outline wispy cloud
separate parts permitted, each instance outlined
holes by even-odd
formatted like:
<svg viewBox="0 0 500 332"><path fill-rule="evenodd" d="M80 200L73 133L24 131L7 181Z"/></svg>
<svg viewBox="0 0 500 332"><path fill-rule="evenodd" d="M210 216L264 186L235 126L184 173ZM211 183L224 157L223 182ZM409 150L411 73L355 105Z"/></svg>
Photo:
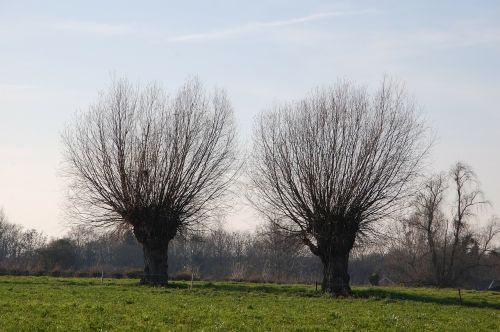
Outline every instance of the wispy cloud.
<svg viewBox="0 0 500 332"><path fill-rule="evenodd" d="M56 22L47 22L44 24L53 28L61 30L65 30L77 32L97 34L109 36L127 35L128 36L136 34L137 30L133 25L129 24L101 23L97 22L79 21L60 21Z"/></svg>
<svg viewBox="0 0 500 332"><path fill-rule="evenodd" d="M294 25L336 17L355 16L377 13L373 10L361 10L359 11L334 11L322 12L300 17L285 20L281 20L262 22L255 22L230 28L206 32L181 35L172 38L171 41L178 42L205 41L235 37L242 34L265 30L270 28L290 26Z"/></svg>
<svg viewBox="0 0 500 332"><path fill-rule="evenodd" d="M91 34L107 37L137 37L156 41L181 42L198 42L230 38L235 38L241 35L257 32L266 31L276 28L291 26L338 17L344 17L364 15L379 13L375 10L356 10L354 11L328 11L316 13L304 16L281 20L258 22L252 22L222 29L196 33L172 35L168 36L169 32L163 27L140 23L129 23L103 22L72 20L29 22L24 24L25 27L30 25L38 29L42 28L47 28L61 31Z"/></svg>

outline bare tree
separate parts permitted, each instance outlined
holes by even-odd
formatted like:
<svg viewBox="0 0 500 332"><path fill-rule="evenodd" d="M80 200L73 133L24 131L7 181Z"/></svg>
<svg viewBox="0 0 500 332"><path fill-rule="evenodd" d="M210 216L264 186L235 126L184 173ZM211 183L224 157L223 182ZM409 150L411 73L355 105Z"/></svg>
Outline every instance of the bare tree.
<svg viewBox="0 0 500 332"><path fill-rule="evenodd" d="M442 245L441 238L446 237L447 227L447 222L442 210L442 205L444 198L444 194L447 188L447 177L443 174L439 174L431 177L425 180L422 187L418 192L415 199L414 204L415 211L414 215L407 220L411 228L416 228L417 232L421 233L425 239L431 256L431 260L434 274L434 282L442 285L445 271L446 256L442 256ZM415 246L419 246L418 242Z"/></svg>
<svg viewBox="0 0 500 332"><path fill-rule="evenodd" d="M483 265L487 255L493 251L495 238L500 234L500 228L496 218L492 218L486 227L482 228L475 224L473 218L479 207L487 204L479 187L476 176L471 167L461 162L457 162L452 168L447 176L443 174L435 175L426 179L413 201L413 214L402 223L417 234L417 242L407 243L404 236L399 235L400 241L410 250L417 252L419 257L414 257L419 267L419 271L432 271L426 275L420 272L419 278L423 281L442 287L448 287L463 284L464 280L469 272ZM451 214L445 213L445 204L450 193L454 194L451 200ZM418 250L424 245L425 251Z"/></svg>
<svg viewBox="0 0 500 332"><path fill-rule="evenodd" d="M231 106L224 92L206 93L197 79L187 82L172 98L168 98L161 88L152 83L142 90L131 86L125 79L114 82L108 91L102 94L96 103L78 117L73 125L69 126L63 134L67 175L70 179L70 199L78 216L96 226L106 226L120 229L131 228L143 248L145 263L143 283L164 284L168 282L167 252L169 241L180 231L197 226L219 206L235 173L236 152L235 147L235 131Z"/></svg>
<svg viewBox="0 0 500 332"><path fill-rule="evenodd" d="M372 98L365 89L349 83L340 83L332 88L316 90L312 95L300 101L282 105L262 114L256 124L254 135L253 164L250 171L254 192L250 200L271 220L275 220L279 227L301 238L314 254L320 257L324 267L323 290L334 295L346 296L351 293L348 270L349 255L357 238L376 232L375 222L390 215L400 207L400 202L408 196L411 183L418 173L420 165L429 145L425 140L426 129L416 113L414 104L400 85L385 80Z"/></svg>
<svg viewBox="0 0 500 332"><path fill-rule="evenodd" d="M477 178L471 167L461 162L457 162L450 172L450 176L454 185L455 195L455 211L452 218L452 245L449 265L446 274L446 278L450 284L454 283L458 277L454 268L457 252L460 244L465 244L463 240L464 234L469 238L473 237L469 228L468 219L473 216L478 206L488 203L482 199L483 195L478 185ZM462 245L462 249L465 249Z"/></svg>

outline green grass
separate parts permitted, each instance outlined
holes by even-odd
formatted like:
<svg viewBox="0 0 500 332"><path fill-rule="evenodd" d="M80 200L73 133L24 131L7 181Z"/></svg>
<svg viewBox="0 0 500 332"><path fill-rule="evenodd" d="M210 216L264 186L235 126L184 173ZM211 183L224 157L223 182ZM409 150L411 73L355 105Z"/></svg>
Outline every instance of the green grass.
<svg viewBox="0 0 500 332"><path fill-rule="evenodd" d="M193 289L189 289L189 283L175 282L168 288L154 288L138 285L138 280L117 280L105 279L102 285L100 279L35 277L0 277L0 331L12 331L27 330L33 331L110 330L122 331L127 330L153 330L257 331L261 330L284 331L294 330L299 331L357 331L364 330L389 331L500 331L500 293L490 292L462 291L463 303L459 303L458 292L454 290L366 287L355 288L355 298L335 299L315 292L314 286L298 285L280 285L218 282L214 283L196 282Z"/></svg>

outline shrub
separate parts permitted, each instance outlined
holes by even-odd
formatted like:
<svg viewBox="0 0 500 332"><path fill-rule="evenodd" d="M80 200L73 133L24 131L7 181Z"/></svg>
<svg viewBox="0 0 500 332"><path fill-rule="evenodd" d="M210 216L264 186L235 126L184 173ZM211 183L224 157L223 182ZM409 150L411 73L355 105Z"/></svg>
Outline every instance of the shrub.
<svg viewBox="0 0 500 332"><path fill-rule="evenodd" d="M380 277L377 273L374 273L370 275L368 279L371 285L373 286L377 286L379 285Z"/></svg>
<svg viewBox="0 0 500 332"><path fill-rule="evenodd" d="M69 269L67 270L62 270L61 272L61 276L66 277L73 277L75 275L75 271L73 269Z"/></svg>
<svg viewBox="0 0 500 332"><path fill-rule="evenodd" d="M183 281L191 281L192 277L192 275L191 271L187 270L183 270L178 272L170 279L174 280ZM200 280L200 278L195 275L193 280Z"/></svg>
<svg viewBox="0 0 500 332"><path fill-rule="evenodd" d="M141 278L144 272L143 270L139 269L130 269L126 271L125 270L125 275L127 278L131 278L135 279L137 278Z"/></svg>
<svg viewBox="0 0 500 332"><path fill-rule="evenodd" d="M60 277L61 275L61 271L58 269L54 269L50 271L49 275L53 277Z"/></svg>
<svg viewBox="0 0 500 332"><path fill-rule="evenodd" d="M90 275L88 271L77 271L76 273L75 271L75 276L78 277L83 277L81 278L89 277Z"/></svg>
<svg viewBox="0 0 500 332"><path fill-rule="evenodd" d="M266 282L265 278L261 275L257 274L253 275L251 275L244 279L246 281L252 283L264 283Z"/></svg>
<svg viewBox="0 0 500 332"><path fill-rule="evenodd" d="M90 274L91 277L98 278L102 277L103 273L104 272L100 271L94 270L95 271L91 271Z"/></svg>
<svg viewBox="0 0 500 332"><path fill-rule="evenodd" d="M36 270L32 272L32 275L35 276L43 276L47 274L48 273L44 270Z"/></svg>
<svg viewBox="0 0 500 332"><path fill-rule="evenodd" d="M28 275L30 274L25 274L28 272L17 268L11 268L13 269L6 270L6 275L19 276Z"/></svg>

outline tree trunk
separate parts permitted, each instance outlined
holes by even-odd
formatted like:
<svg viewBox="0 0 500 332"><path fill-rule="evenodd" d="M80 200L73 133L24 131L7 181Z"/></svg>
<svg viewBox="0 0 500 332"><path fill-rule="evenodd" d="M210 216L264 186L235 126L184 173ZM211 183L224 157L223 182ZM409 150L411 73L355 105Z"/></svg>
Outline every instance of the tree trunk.
<svg viewBox="0 0 500 332"><path fill-rule="evenodd" d="M168 283L168 241L165 241L165 244L155 245L148 245L148 243L143 244L144 263L145 265L144 270L144 274L141 279L141 284L145 284L162 286L166 286Z"/></svg>
<svg viewBox="0 0 500 332"><path fill-rule="evenodd" d="M350 296L352 293L350 286L350 277L348 273L348 263L350 250L346 249L338 250L333 251L333 253L324 255L321 258L323 265L323 274L322 291L335 296Z"/></svg>
<svg viewBox="0 0 500 332"><path fill-rule="evenodd" d="M141 279L141 284L164 286L168 284L168 248L169 242L176 236L179 220L174 216L164 216L158 217L147 211L139 215L133 229L134 233L138 242L142 244L144 259L144 273Z"/></svg>

